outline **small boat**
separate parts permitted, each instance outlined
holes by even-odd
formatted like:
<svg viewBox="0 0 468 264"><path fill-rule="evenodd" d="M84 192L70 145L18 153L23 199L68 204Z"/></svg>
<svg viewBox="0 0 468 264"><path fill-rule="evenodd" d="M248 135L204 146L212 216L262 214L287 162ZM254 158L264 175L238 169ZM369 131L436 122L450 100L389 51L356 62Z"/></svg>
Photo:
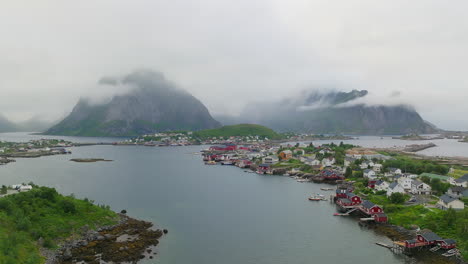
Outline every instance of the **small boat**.
<svg viewBox="0 0 468 264"><path fill-rule="evenodd" d="M290 176L290 175L286 173L287 174L282 175L285 176Z"/></svg>
<svg viewBox="0 0 468 264"><path fill-rule="evenodd" d="M297 182L302 182L300 183L306 182L310 182L310 180L308 179L297 179Z"/></svg>
<svg viewBox="0 0 468 264"><path fill-rule="evenodd" d="M319 194L317 194L308 198L309 201L325 201L326 199L323 195Z"/></svg>
<svg viewBox="0 0 468 264"><path fill-rule="evenodd" d="M323 187L325 188L319 188L324 191L329 191L333 190L333 188L329 188Z"/></svg>
<svg viewBox="0 0 468 264"><path fill-rule="evenodd" d="M204 163L206 164L204 165L214 165L218 164L214 161L209 161Z"/></svg>

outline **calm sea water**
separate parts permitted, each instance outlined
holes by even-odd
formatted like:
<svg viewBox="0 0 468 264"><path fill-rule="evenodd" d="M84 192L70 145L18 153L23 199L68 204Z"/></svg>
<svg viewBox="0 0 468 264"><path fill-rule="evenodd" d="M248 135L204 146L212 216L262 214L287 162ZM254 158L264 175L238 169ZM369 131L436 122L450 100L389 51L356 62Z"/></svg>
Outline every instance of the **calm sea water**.
<svg viewBox="0 0 468 264"><path fill-rule="evenodd" d="M97 203L110 205L116 212L126 208L129 215L154 222L156 226L169 229L169 234L162 239L158 249L158 258L147 263L237 264L242 263L260 264L345 263L406 263L403 259L394 255L387 249L376 246L375 242L389 242L387 238L377 235L372 231L360 228L354 219L343 217L334 217L335 207L328 202L310 202L305 198L314 193L330 194L319 189L327 185L308 183L298 183L289 177L256 175L231 166L205 166L198 155L193 154L201 150L202 146L168 148L128 146L91 146L72 149L73 154L29 159L18 159L16 163L0 166L0 184L13 184L32 181L37 184L55 187L64 194L74 193L77 197L94 199ZM103 163L70 163L69 158L88 158L92 157L111 159L115 161ZM0 139L5 140L5 135L0 135ZM22 137L15 133L16 138Z"/></svg>

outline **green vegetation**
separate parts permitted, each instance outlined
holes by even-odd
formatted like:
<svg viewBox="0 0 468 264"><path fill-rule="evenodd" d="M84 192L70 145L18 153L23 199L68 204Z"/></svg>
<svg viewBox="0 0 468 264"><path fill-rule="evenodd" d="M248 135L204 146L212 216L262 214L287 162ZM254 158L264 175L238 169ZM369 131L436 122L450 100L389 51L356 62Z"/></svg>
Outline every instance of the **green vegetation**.
<svg viewBox="0 0 468 264"><path fill-rule="evenodd" d="M40 256L38 245L40 243L47 248L55 248L58 242L70 236L80 230L81 227L87 225L91 228L95 228L99 226L114 224L117 219L115 213L110 210L108 206L97 206L87 199L81 200L76 199L72 196L65 196L58 194L56 190L52 188L42 187L35 187L32 191L9 195L0 199L0 263L25 263L30 264L43 263L44 259Z"/></svg>
<svg viewBox="0 0 468 264"><path fill-rule="evenodd" d="M457 179L465 175L466 174L468 174L468 170L460 169L452 169L454 170L450 173L448 175L456 179Z"/></svg>
<svg viewBox="0 0 468 264"><path fill-rule="evenodd" d="M427 176L422 176L421 179L423 182L431 186L432 190L436 195L440 196L447 192L451 185L448 183L442 182L440 179L436 178L431 178Z"/></svg>
<svg viewBox="0 0 468 264"><path fill-rule="evenodd" d="M260 125L252 124L241 124L237 125L224 126L220 128L204 130L198 131L193 133L193 136L203 139L215 137L220 138L224 138L234 136L244 136L242 137L251 136L258 136L263 139L265 138L272 139L280 139L283 137L271 129Z"/></svg>
<svg viewBox="0 0 468 264"><path fill-rule="evenodd" d="M383 207L389 217L390 223L408 228L409 228L413 225L417 225L422 229L429 229L436 233L443 238L451 238L456 240L459 248L465 259L468 259L468 209L457 211L450 209L445 211L433 208L429 209L421 205L414 206L392 205L388 205Z"/></svg>
<svg viewBox="0 0 468 264"><path fill-rule="evenodd" d="M389 167L400 168L403 172L407 172L416 174L429 173L433 173L445 175L449 172L449 167L445 165L441 165L436 163L432 161L424 160L418 160L411 158L407 156L399 155L394 155L394 159L385 161L383 164L384 169L391 168Z"/></svg>

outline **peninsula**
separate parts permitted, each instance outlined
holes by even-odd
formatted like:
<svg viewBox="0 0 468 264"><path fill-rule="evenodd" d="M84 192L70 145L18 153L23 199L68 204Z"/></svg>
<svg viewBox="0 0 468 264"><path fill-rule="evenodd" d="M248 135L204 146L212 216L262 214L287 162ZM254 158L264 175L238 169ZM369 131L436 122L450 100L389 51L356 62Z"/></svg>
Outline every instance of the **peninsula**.
<svg viewBox="0 0 468 264"><path fill-rule="evenodd" d="M0 243L0 258L3 263L21 263L42 264L46 259L48 263L75 263L79 262L94 263L110 262L114 263L133 262L146 257L154 258L149 248L158 244L158 239L168 231L152 229L152 223L134 219L126 215L125 209L119 214L112 211L109 206L97 205L93 201L86 198L81 200L71 196L62 196L54 188L42 187L31 184L8 187L3 186L0 201L0 219L2 223L0 227L0 236L5 243Z"/></svg>

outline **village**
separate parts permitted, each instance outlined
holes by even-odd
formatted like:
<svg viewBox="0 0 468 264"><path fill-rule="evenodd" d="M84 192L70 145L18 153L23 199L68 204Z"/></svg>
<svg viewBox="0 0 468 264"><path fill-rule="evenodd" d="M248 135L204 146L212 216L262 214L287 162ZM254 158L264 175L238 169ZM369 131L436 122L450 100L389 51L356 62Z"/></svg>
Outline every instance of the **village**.
<svg viewBox="0 0 468 264"><path fill-rule="evenodd" d="M27 142L21 143L0 141L0 165L2 165L16 161L11 158L32 158L44 156L64 154L71 154L71 151L66 148L73 146L73 143L61 140L49 139L41 139L39 140L31 140Z"/></svg>
<svg viewBox="0 0 468 264"><path fill-rule="evenodd" d="M307 198L311 201L326 201L329 195L330 201L336 204L338 212L334 216L348 216L353 215L358 218L360 224L385 224L392 223L392 217L395 213L386 213L384 208L393 208L399 206L408 210L415 208L432 212L460 211L465 209L465 203L468 198L468 173L458 177L452 172L456 169L425 162L422 168L417 167L418 163L405 163L404 167L395 167L391 166L400 162L400 158L387 153L380 153L374 150L362 148L347 144L324 144L317 147L312 144L275 144L268 142L253 144L231 142L212 146L202 151L203 162L207 165L230 165L239 167L246 171L263 175L282 175L291 177L300 183L310 182L336 184L336 188L320 188L325 191L335 190L332 195L315 194ZM431 231L418 228L414 230L414 238L396 241L391 245L382 245L396 252L408 253L414 250L426 249L446 257L461 258L461 253L457 248L457 242L451 238L443 238ZM419 169L421 173L415 173Z"/></svg>

